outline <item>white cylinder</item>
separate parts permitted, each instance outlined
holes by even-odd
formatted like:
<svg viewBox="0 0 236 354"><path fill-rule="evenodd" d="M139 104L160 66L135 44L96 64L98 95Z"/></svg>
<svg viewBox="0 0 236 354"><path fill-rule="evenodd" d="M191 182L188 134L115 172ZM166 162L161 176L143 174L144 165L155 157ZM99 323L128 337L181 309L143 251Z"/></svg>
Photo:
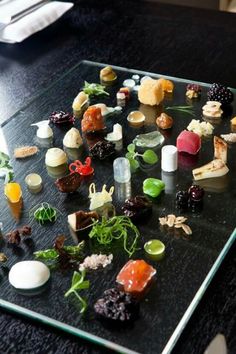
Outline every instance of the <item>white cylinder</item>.
<svg viewBox="0 0 236 354"><path fill-rule="evenodd" d="M167 145L163 147L161 151L161 167L163 171L168 172L172 172L177 170L178 166L178 155L176 146L172 145Z"/></svg>

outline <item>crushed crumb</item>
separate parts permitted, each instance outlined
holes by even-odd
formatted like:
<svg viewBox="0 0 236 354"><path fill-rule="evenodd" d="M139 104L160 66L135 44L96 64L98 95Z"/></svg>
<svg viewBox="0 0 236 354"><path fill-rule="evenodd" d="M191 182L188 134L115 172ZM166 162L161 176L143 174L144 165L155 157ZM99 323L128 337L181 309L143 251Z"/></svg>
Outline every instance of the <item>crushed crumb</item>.
<svg viewBox="0 0 236 354"><path fill-rule="evenodd" d="M81 271L87 269L91 269L95 270L101 266L104 268L112 262L113 258L113 254L107 255L109 256L102 254L92 254L92 255L85 258L83 262L83 263L80 264L79 269Z"/></svg>

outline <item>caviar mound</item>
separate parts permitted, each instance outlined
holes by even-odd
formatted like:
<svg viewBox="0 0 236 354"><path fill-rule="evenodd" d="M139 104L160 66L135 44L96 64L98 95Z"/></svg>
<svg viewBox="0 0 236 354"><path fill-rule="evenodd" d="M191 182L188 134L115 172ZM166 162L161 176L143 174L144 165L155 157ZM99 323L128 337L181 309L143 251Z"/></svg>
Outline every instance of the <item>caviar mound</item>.
<svg viewBox="0 0 236 354"><path fill-rule="evenodd" d="M90 148L89 149L89 155L93 158L99 158L100 160L104 159L109 156L115 153L115 144L111 142L107 141L99 141Z"/></svg>
<svg viewBox="0 0 236 354"><path fill-rule="evenodd" d="M98 299L94 305L94 309L97 315L110 320L123 322L135 320L138 316L139 310L139 303L135 300L131 294L128 294L115 288L112 288L105 291L102 298Z"/></svg>

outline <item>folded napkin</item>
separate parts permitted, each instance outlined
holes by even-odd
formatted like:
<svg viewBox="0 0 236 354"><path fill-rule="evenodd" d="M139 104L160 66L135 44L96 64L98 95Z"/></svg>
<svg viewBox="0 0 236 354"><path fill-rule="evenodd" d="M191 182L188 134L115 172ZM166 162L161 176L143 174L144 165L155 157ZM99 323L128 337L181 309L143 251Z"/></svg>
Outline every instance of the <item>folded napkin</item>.
<svg viewBox="0 0 236 354"><path fill-rule="evenodd" d="M13 23L5 27L0 33L0 42L4 42L11 43L21 42L28 37L33 34L43 29L54 22L59 18L73 6L73 3L67 2L52 1L46 3L32 12ZM24 10L30 6L41 2L41 0L13 0L0 5L0 21L9 16L13 16L20 11Z"/></svg>

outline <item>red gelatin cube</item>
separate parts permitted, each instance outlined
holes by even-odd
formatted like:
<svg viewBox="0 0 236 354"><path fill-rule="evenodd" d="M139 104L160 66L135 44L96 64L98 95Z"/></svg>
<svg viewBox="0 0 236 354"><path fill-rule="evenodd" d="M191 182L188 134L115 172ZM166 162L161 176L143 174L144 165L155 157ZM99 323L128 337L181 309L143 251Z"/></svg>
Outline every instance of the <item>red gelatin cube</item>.
<svg viewBox="0 0 236 354"><path fill-rule="evenodd" d="M176 142L177 150L180 152L185 152L194 155L196 155L199 150L200 150L201 146L201 139L198 134L195 133L190 131L185 130L181 132L177 138L177 144Z"/></svg>
<svg viewBox="0 0 236 354"><path fill-rule="evenodd" d="M138 295L144 292L147 288L151 282L154 275L155 275L156 271L154 268L143 260L131 260L126 263L117 276L116 281L122 286L124 291L130 293Z"/></svg>

